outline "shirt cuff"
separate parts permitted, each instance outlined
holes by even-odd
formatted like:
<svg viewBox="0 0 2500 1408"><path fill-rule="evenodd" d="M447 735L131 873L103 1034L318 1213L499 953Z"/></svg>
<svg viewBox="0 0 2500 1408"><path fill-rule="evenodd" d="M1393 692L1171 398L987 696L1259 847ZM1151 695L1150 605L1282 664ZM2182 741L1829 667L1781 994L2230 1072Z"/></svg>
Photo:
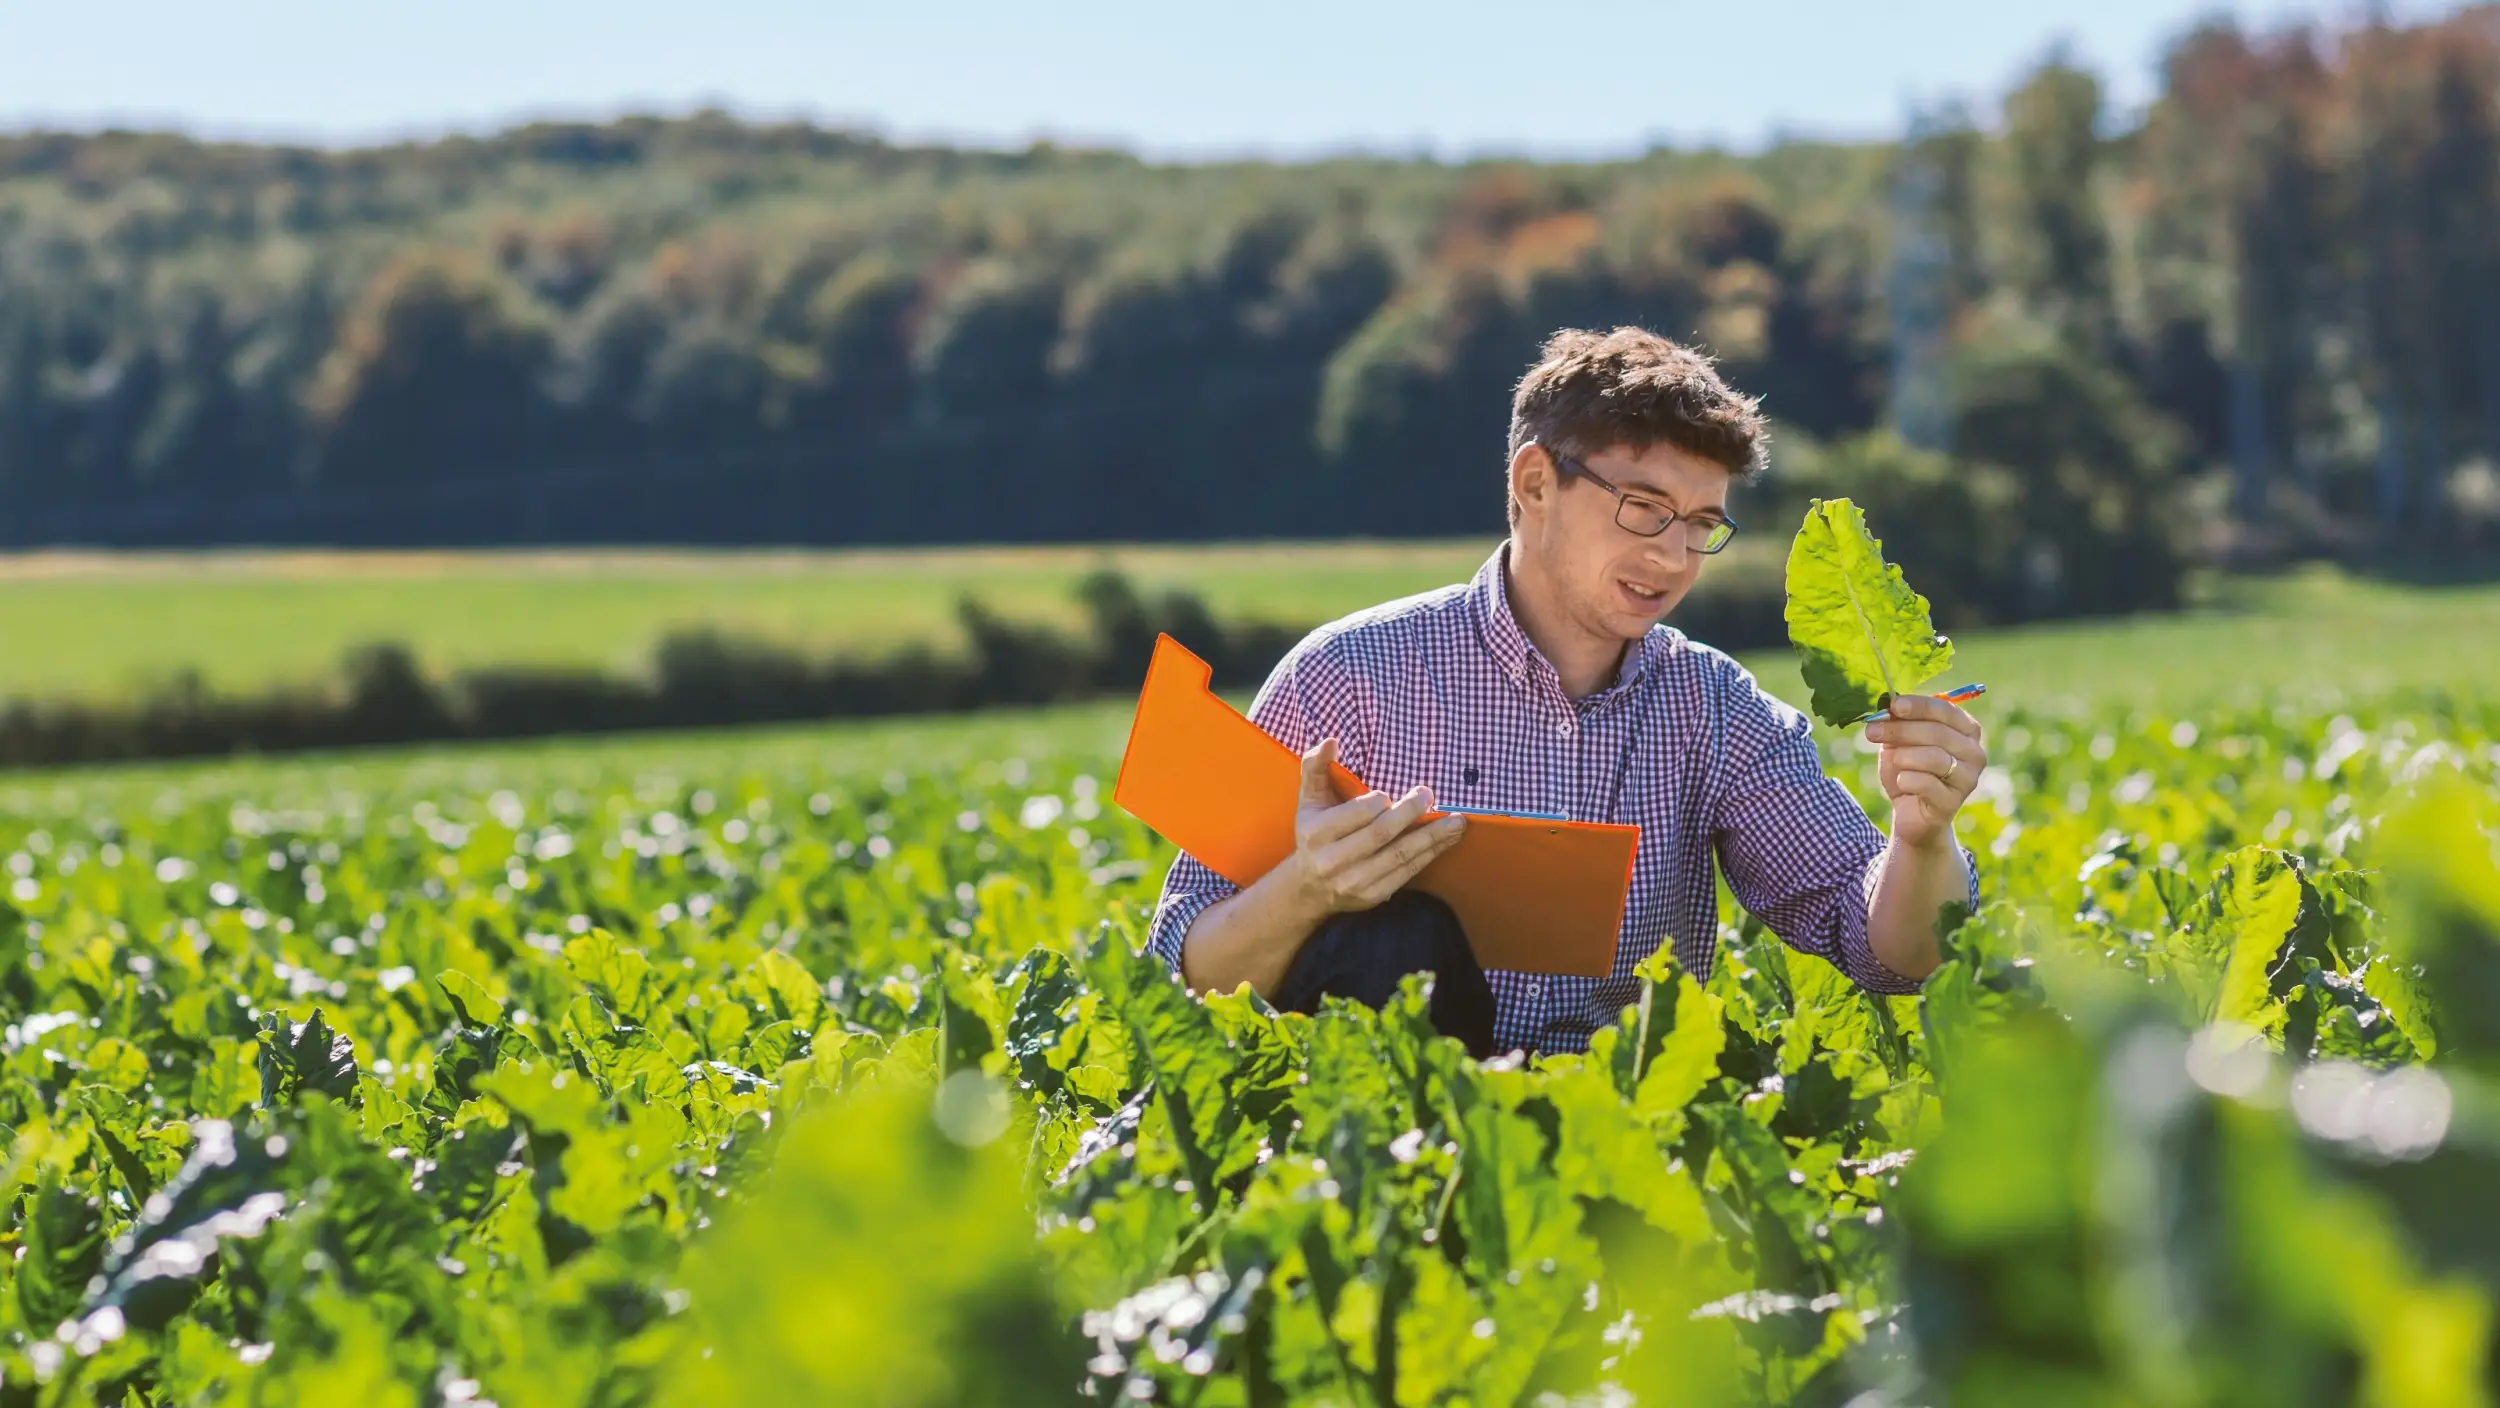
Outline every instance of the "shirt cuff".
<svg viewBox="0 0 2500 1408"><path fill-rule="evenodd" d="M1202 913L1236 892L1230 885L1217 888L1192 890L1166 894L1158 905L1149 930L1147 950L1175 972L1181 971L1181 956L1187 930Z"/></svg>
<svg viewBox="0 0 2500 1408"><path fill-rule="evenodd" d="M1840 947L1844 970L1864 990L1889 995L1914 995L1921 991L1924 980L1908 978L1890 969L1873 952L1869 930L1871 917L1862 910L1859 924L1843 928ZM1979 888L1975 856L1968 848L1956 845L1965 869L1967 906L1974 914L1979 906Z"/></svg>

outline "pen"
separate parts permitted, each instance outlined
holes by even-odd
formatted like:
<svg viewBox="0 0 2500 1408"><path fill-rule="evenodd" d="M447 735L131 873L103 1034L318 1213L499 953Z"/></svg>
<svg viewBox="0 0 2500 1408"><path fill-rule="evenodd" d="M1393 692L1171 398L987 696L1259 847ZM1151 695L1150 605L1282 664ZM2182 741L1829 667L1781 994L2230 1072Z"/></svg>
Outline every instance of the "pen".
<svg viewBox="0 0 2500 1408"><path fill-rule="evenodd" d="M1987 687L1983 682L1962 685L1933 696L1958 705L1974 699L1987 692ZM1859 719L1858 723L1869 723L1889 716L1888 709L1880 709Z"/></svg>

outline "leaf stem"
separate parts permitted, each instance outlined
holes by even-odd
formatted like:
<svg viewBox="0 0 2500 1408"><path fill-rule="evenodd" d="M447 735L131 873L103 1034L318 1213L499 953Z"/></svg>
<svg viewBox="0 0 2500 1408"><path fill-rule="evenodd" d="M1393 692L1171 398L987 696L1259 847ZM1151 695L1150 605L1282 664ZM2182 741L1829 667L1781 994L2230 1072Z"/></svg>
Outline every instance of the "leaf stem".
<svg viewBox="0 0 2500 1408"><path fill-rule="evenodd" d="M1889 666L1879 637L1859 598L1847 567L1844 563L1837 575L1860 624L1884 682L1887 698L1898 693L1889 671ZM1820 511L1833 534L1836 548L1840 537L1839 529L1831 522L1830 509L1827 504Z"/></svg>

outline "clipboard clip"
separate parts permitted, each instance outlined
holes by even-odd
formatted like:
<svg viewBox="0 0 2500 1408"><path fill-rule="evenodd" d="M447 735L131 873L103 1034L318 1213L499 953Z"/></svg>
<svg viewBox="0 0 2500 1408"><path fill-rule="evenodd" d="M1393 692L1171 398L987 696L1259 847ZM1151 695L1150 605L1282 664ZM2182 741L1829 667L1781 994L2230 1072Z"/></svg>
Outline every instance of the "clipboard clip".
<svg viewBox="0 0 2500 1408"><path fill-rule="evenodd" d="M1520 811L1460 806L1446 806L1439 809L1442 813L1454 813L1462 815L1506 818L1550 822L1564 822L1570 820L1567 816L1557 813Z"/></svg>

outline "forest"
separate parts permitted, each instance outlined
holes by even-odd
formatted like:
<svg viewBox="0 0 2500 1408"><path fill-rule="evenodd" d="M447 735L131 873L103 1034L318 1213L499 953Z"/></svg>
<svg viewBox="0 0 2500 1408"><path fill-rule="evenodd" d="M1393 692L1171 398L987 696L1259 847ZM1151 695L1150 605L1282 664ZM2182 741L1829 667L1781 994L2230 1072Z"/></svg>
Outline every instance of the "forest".
<svg viewBox="0 0 2500 1408"><path fill-rule="evenodd" d="M1775 470L1750 507L1767 525L1814 493L1855 495L1957 624L2167 606L2188 564L2326 555L2420 563L2500 541L2500 8L2425 23L2192 32L2178 40L2142 113L2115 111L2098 76L2057 53L1988 104L1918 112L1898 143L1777 142L1755 153L1665 149L1606 163L1379 159L1169 165L1106 149L950 150L716 114L529 127L354 150L216 143L142 131L0 135L0 545L1108 542L1497 532L1507 389L1553 327L1637 322L1703 345L1776 419Z"/></svg>

